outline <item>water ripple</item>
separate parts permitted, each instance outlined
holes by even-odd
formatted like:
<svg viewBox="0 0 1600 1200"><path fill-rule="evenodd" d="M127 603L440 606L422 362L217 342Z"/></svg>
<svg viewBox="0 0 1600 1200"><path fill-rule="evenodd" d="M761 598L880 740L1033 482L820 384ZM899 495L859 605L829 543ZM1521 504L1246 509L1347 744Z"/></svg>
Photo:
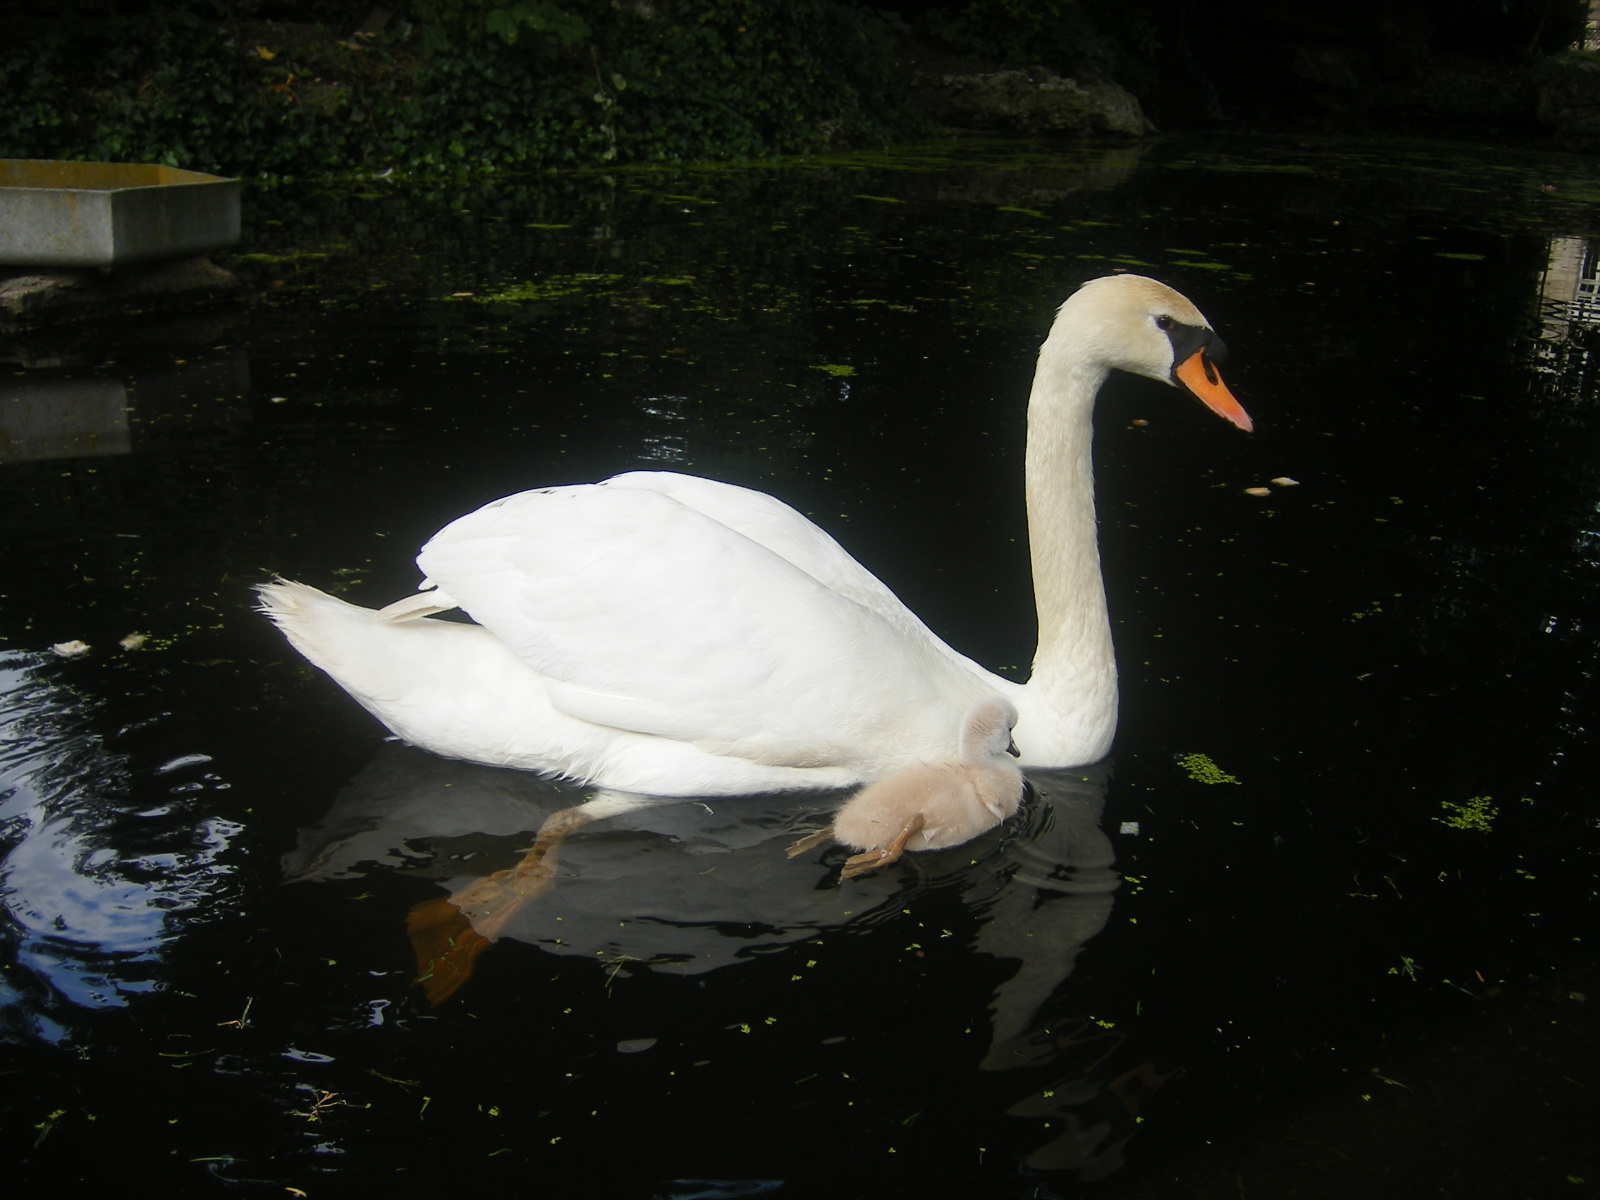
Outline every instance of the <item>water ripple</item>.
<svg viewBox="0 0 1600 1200"><path fill-rule="evenodd" d="M198 812L191 793L152 808L130 802L139 790L137 773L126 757L109 751L95 728L96 705L48 678L52 665L44 655L0 655L0 838L6 844L0 862L0 903L8 919L0 927L2 953L18 967L14 986L0 989L0 1038L69 1041L72 1008L93 1010L125 1007L134 997L162 989L164 951L188 924L210 909L228 886L231 867L221 858L241 829L237 823ZM205 755L188 755L161 768L169 773L211 761Z"/></svg>

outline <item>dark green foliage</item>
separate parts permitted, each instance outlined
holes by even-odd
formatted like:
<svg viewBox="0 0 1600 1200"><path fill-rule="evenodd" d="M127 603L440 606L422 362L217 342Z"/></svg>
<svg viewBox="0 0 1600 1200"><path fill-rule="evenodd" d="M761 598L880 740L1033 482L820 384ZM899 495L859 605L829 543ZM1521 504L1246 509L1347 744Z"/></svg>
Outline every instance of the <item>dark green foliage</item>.
<svg viewBox="0 0 1600 1200"><path fill-rule="evenodd" d="M653 21L630 13L599 38L596 81L621 146L637 148L634 156L656 159L709 156L722 146L736 155L809 150L827 145L838 132L857 140L884 141L911 123L901 104L890 31L879 19L823 0L725 0L657 6Z"/></svg>
<svg viewBox="0 0 1600 1200"><path fill-rule="evenodd" d="M0 61L0 92L12 100L0 110L0 156L152 162L231 173L285 173L334 169L344 164L351 136L346 89L305 78L290 62L263 58L251 46L239 44L228 28L167 11L146 17L48 25Z"/></svg>
<svg viewBox="0 0 1600 1200"><path fill-rule="evenodd" d="M894 72L894 28L882 18L827 0L664 0L614 5L604 0L506 4L484 0L430 0L412 5L413 36L349 40L325 28L202 20L183 10L161 9L140 16L42 24L0 60L0 156L152 161L235 174L318 174L395 169L417 171L535 167L757 156L817 149L835 142L880 142L918 129Z"/></svg>
<svg viewBox="0 0 1600 1200"><path fill-rule="evenodd" d="M577 45L590 37L590 27L581 17L550 0L413 0L409 7L410 14L420 25L419 50L429 56L448 51L452 46L490 36L497 37L508 46L522 38L528 38L536 45Z"/></svg>
<svg viewBox="0 0 1600 1200"><path fill-rule="evenodd" d="M1103 57L1108 49L1101 44L1082 6L1074 0L1038 0L1037 4L1019 0L967 0L963 3L940 6L929 10L916 24L917 32L939 48L976 60L1010 66L1045 65L1059 69L1087 58Z"/></svg>
<svg viewBox="0 0 1600 1200"><path fill-rule="evenodd" d="M914 23L917 34L945 51L976 60L1017 67L1039 65L1068 74L1101 72L1121 78L1156 51L1158 10L1155 0L963 0L930 8Z"/></svg>
<svg viewBox="0 0 1600 1200"><path fill-rule="evenodd" d="M1434 44L1440 48L1489 58L1513 61L1563 51L1582 40L1590 6L1586 0L1425 0L1423 7L1432 24Z"/></svg>

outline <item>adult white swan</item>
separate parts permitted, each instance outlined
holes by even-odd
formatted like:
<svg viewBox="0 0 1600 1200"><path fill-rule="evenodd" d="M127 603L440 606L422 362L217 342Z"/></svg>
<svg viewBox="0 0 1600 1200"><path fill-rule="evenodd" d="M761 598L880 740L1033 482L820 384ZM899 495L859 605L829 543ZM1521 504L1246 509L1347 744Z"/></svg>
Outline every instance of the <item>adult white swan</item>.
<svg viewBox="0 0 1600 1200"><path fill-rule="evenodd" d="M501 499L444 527L421 551L422 591L379 612L356 607L306 586L281 580L260 587L261 605L295 647L401 738L440 755L567 776L605 787L661 795L707 795L852 785L911 763L948 756L950 732L975 700L999 693L1020 714L1013 734L1024 766L1077 766L1105 755L1116 724L1116 674L1097 551L1091 457L1091 409L1105 376L1115 367L1182 387L1243 430L1252 424L1215 372L1224 348L1193 303L1156 280L1122 274L1088 282L1062 305L1039 356L1028 412L1026 497L1039 637L1030 680L1020 685L993 674L943 644L908 608L816 525L772 497L739 487L671 473L629 473L595 484L529 491ZM458 606L477 623L424 619Z"/></svg>

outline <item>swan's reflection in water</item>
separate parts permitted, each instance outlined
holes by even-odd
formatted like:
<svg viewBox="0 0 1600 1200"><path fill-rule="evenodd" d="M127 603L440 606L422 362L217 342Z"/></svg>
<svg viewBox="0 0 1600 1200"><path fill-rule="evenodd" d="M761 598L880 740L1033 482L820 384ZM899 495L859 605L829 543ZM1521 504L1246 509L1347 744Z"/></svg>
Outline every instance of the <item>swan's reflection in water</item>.
<svg viewBox="0 0 1600 1200"><path fill-rule="evenodd" d="M325 819L304 831L283 865L290 881L349 879L379 870L400 870L440 880L453 896L417 906L427 921L459 917L450 937L477 924L478 951L499 936L596 961L606 971L642 969L697 977L843 929L870 936L873 926L895 919L920 890L955 887L978 924L971 949L1018 967L992 994L989 1043L979 1065L984 1071L1046 1067L1073 1073L1027 1096L1010 1110L1018 1116L1049 1117L1052 1139L1029 1159L1037 1170L1073 1169L1094 1178L1115 1168L1142 1095L1163 1080L1146 1064L1111 1080L1103 1067L1122 1038L1095 1027L1044 1028L1039 1017L1062 987L1083 947L1108 921L1118 880L1111 843L1099 826L1108 774L1104 767L1030 774L1031 794L1017 818L990 834L951 850L911 854L887 870L840 885L837 871L848 851L838 846L791 861L784 856L790 841L824 823L843 795L823 794L661 801L592 792L527 774L444 760L395 744L385 749L340 793ZM485 922L519 862L535 869L539 842L548 842L545 877ZM593 822L566 822L563 815L590 802Z"/></svg>
<svg viewBox="0 0 1600 1200"><path fill-rule="evenodd" d="M1029 1042L1029 1018L1070 972L1079 948L1107 922L1116 883L1109 841L1097 826L1106 777L1101 769L1033 774L1033 795L1015 821L960 848L909 855L894 868L835 887L842 846L788 862L783 851L795 837L813 830L842 799L842 792L662 801L587 790L524 773L448 761L396 744L386 748L339 795L325 819L304 831L283 864L289 881L346 879L386 866L443 880L454 894L521 859L548 818L586 802L598 808L599 818L564 838L549 892L506 917L496 934L562 954L625 962L675 974L698 975L848 926L868 925L903 908L909 888L956 884L982 923L974 949L1022 963L994 1000L994 1045L984 1065L992 1069L1035 1062L1041 1051Z"/></svg>

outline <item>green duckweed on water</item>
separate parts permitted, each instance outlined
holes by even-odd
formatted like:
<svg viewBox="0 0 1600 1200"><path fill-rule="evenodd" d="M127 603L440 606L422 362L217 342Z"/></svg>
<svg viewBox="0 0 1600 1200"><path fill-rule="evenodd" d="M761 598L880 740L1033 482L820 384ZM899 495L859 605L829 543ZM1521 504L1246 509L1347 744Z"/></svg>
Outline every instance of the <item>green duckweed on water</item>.
<svg viewBox="0 0 1600 1200"><path fill-rule="evenodd" d="M233 256L237 261L269 265L293 264L308 260L328 259L330 253L299 250L289 252L280 254L262 253L238 253Z"/></svg>
<svg viewBox="0 0 1600 1200"><path fill-rule="evenodd" d="M1221 784L1225 783L1238 785L1240 781L1235 777L1223 771L1207 755L1200 753L1190 753L1179 758L1178 765L1195 781L1207 784Z"/></svg>
<svg viewBox="0 0 1600 1200"><path fill-rule="evenodd" d="M451 299L470 299L480 304L537 302L554 300L579 293L587 287L599 287L614 286L623 276L616 274L578 273L569 275L550 276L541 280L514 284L494 292L477 295L463 295L447 297Z"/></svg>
<svg viewBox="0 0 1600 1200"><path fill-rule="evenodd" d="M1475 796L1462 803L1442 801L1441 806L1450 816L1432 818L1452 828L1489 833L1498 811L1490 796Z"/></svg>
<svg viewBox="0 0 1600 1200"><path fill-rule="evenodd" d="M1388 974L1401 976L1414 982L1417 978L1417 964L1413 958L1401 955L1399 967L1392 967L1388 968Z"/></svg>

